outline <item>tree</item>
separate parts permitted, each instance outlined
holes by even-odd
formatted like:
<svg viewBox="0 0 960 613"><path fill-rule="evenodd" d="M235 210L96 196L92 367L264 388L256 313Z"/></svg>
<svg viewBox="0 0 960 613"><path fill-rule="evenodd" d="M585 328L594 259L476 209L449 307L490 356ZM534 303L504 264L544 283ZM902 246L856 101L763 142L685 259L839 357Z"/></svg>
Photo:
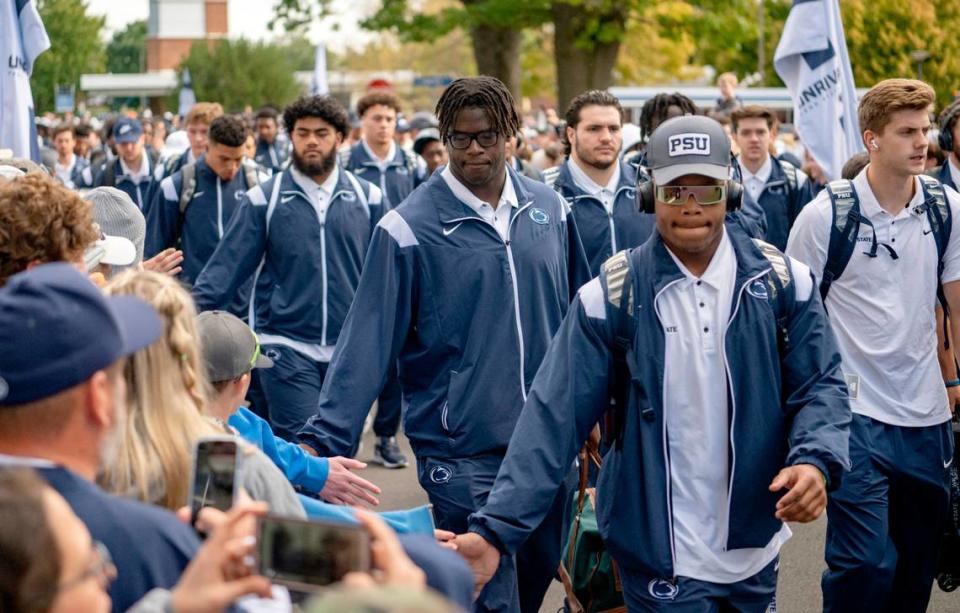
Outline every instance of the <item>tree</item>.
<svg viewBox="0 0 960 613"><path fill-rule="evenodd" d="M51 48L39 56L34 67L31 79L35 108L38 113L54 110L56 86L79 86L80 75L85 73L102 72L104 63L104 54L100 34L106 18L87 15L87 4L82 0L38 0L37 7L51 42Z"/></svg>
<svg viewBox="0 0 960 613"><path fill-rule="evenodd" d="M249 104L255 108L267 104L282 106L296 98L303 90L293 74L297 67L293 63L293 59L283 46L269 43L254 43L244 39L234 40L220 40L209 44L201 41L194 43L187 57L181 64L181 68L189 68L194 90L198 100L214 100L219 102L228 110L238 110Z"/></svg>
<svg viewBox="0 0 960 613"><path fill-rule="evenodd" d="M147 25L146 20L139 20L130 23L122 30L115 33L106 47L106 70L111 73L138 73L145 70L145 60Z"/></svg>

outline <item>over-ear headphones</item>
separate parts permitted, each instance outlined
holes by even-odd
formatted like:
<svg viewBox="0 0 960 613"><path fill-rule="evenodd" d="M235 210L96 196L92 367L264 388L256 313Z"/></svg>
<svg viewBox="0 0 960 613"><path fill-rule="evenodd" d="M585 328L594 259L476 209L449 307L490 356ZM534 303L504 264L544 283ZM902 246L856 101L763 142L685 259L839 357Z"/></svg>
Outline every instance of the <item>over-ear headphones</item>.
<svg viewBox="0 0 960 613"><path fill-rule="evenodd" d="M960 102L955 102L946 109L941 117L939 128L938 143L941 149L945 154L954 151L954 145L953 130L956 125L958 117L960 117Z"/></svg>
<svg viewBox="0 0 960 613"><path fill-rule="evenodd" d="M655 188L653 180L648 180L637 186L636 195L638 207L641 212L651 214L655 213L655 199L654 190ZM726 209L728 213L735 212L741 208L743 195L742 186L738 183L732 180L727 180L725 184L726 190Z"/></svg>

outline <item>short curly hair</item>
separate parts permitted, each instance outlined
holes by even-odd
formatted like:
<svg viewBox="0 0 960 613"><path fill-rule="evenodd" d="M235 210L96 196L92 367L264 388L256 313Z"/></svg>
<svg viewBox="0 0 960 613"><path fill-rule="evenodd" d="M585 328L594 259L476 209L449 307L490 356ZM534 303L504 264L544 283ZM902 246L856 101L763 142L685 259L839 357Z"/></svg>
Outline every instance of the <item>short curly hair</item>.
<svg viewBox="0 0 960 613"><path fill-rule="evenodd" d="M293 133L297 121L303 118L314 117L321 119L330 125L344 137L349 131L349 117L345 108L335 99L329 96L313 95L315 96L302 96L285 108L283 114L283 122L288 132Z"/></svg>
<svg viewBox="0 0 960 613"><path fill-rule="evenodd" d="M0 286L4 285L10 277L25 270L33 262L76 261L99 237L94 222L91 204L50 177L39 173L30 173L15 180L0 183Z"/></svg>

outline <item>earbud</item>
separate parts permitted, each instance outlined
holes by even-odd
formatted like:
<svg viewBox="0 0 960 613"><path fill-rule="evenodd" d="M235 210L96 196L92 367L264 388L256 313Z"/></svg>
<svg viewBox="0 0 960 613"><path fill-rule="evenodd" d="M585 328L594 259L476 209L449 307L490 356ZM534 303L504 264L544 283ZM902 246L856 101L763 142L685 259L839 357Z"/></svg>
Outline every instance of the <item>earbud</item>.
<svg viewBox="0 0 960 613"><path fill-rule="evenodd" d="M871 142L871 146L874 150L878 150L879 148L877 141L874 139L872 139Z"/></svg>

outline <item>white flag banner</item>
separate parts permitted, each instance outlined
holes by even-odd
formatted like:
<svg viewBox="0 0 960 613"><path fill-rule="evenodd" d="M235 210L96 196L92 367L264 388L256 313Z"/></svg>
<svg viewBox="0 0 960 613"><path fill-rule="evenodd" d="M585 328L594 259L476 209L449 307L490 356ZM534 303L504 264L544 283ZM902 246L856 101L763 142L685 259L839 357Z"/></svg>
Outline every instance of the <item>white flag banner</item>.
<svg viewBox="0 0 960 613"><path fill-rule="evenodd" d="M802 143L820 165L830 180L839 178L843 164L853 155L863 150L857 112L856 92L845 39L838 0L794 0L775 54L774 63L775 70L789 89L794 105L794 125Z"/></svg>
<svg viewBox="0 0 960 613"><path fill-rule="evenodd" d="M184 68L182 75L182 86L179 92L178 101L178 114L181 118L185 118L191 109L196 103L196 97L192 85L190 73L188 68Z"/></svg>
<svg viewBox="0 0 960 613"><path fill-rule="evenodd" d="M311 90L312 95L325 95L329 94L329 86L327 72L326 51L325 44L321 42L317 45Z"/></svg>
<svg viewBox="0 0 960 613"><path fill-rule="evenodd" d="M0 149L10 149L16 157L29 158L40 163L40 152L37 140L33 100L30 84L30 77L36 58L51 46L49 39L33 0L0 0L0 47L4 60L0 77Z"/></svg>

